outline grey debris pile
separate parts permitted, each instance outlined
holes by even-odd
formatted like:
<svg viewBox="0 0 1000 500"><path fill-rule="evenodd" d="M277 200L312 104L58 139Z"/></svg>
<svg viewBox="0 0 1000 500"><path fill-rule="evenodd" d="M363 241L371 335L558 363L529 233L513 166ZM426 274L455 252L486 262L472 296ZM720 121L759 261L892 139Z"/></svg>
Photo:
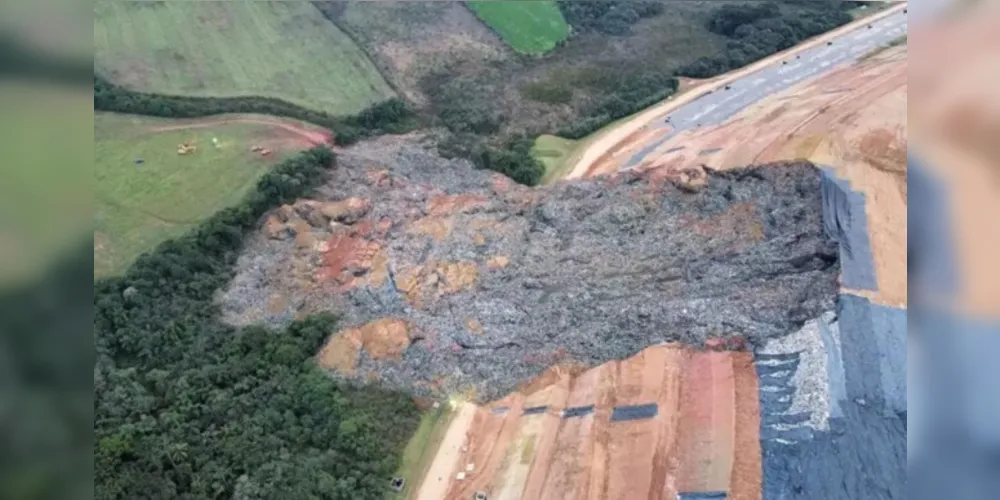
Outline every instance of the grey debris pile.
<svg viewBox="0 0 1000 500"><path fill-rule="evenodd" d="M256 235L240 257L235 278L217 297L226 320L235 324L285 324L294 317L322 311L339 313L346 328L389 317L408 320L412 342L398 358L373 358L362 350L354 372L341 375L358 380L376 380L423 396L472 390L483 401L503 396L558 362L589 366L633 355L647 346L670 340L702 346L708 338L742 336L755 346L800 329L804 322L834 308L839 267L836 245L823 231L819 170L810 164L796 163L708 173L704 186L691 186L645 173L632 172L529 189L459 160L441 159L431 147L411 137L385 137L343 150L330 179L315 198L321 203L360 198L372 205L360 222L311 228L317 244L301 246L292 240ZM378 259L366 247L385 258L388 278L377 277ZM339 267L329 263L349 246L354 253ZM353 247L342 243L356 237L361 243ZM338 279L324 275L336 267Z"/></svg>

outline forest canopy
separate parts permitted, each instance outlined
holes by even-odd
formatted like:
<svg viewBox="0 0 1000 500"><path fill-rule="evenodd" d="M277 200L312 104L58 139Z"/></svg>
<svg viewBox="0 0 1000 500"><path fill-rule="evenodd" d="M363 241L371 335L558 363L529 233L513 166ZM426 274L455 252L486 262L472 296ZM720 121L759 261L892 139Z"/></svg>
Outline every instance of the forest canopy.
<svg viewBox="0 0 1000 500"><path fill-rule="evenodd" d="M335 330L336 318L326 315L304 318L281 332L260 327L237 328L221 323L212 295L229 280L244 238L265 211L309 193L322 182L336 159L328 149L314 148L284 162L263 177L241 205L221 211L186 236L163 243L152 252L141 256L123 277L98 281L94 286L94 331L98 357L94 373L94 498L201 499L271 499L308 498L354 500L382 498L403 446L417 425L419 415L410 397L368 386L364 391L338 384L311 361L326 337Z"/></svg>

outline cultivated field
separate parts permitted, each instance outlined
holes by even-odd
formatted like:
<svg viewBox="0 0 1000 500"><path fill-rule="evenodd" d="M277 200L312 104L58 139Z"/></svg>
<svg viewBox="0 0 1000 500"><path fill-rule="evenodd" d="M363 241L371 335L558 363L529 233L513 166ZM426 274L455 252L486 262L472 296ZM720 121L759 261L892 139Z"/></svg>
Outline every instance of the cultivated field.
<svg viewBox="0 0 1000 500"><path fill-rule="evenodd" d="M281 98L304 106L337 114L350 114L393 95L393 91L360 49L309 2L271 2L249 1L117 2L98 0L94 10L95 69L115 82L137 90L186 95L209 96L258 95Z"/></svg>
<svg viewBox="0 0 1000 500"><path fill-rule="evenodd" d="M177 236L213 213L236 202L268 168L289 155L312 145L312 138L281 127L286 122L268 117L219 117L203 120L169 120L103 113L94 116L95 218L94 246L95 276L107 276L122 272L139 255L166 239ZM177 147L183 143L196 146L197 150L186 155L178 154ZM255 144L274 152L266 158L250 150ZM213 138L218 139L218 147L213 145Z"/></svg>
<svg viewBox="0 0 1000 500"><path fill-rule="evenodd" d="M568 37L569 27L554 1L474 1L466 3L480 19L495 30L513 48L519 52L536 54L546 52L555 48L556 44Z"/></svg>

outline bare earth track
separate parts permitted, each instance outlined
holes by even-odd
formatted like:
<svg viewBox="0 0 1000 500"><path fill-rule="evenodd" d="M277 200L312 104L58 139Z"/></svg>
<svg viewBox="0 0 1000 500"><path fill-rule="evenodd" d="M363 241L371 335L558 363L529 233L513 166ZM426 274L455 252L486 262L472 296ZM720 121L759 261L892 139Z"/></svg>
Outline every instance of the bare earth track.
<svg viewBox="0 0 1000 500"><path fill-rule="evenodd" d="M333 145L333 139L330 133L321 131L315 126L300 123L292 120L262 116L254 118L238 117L231 117L200 119L191 120L190 123L185 123L173 125L152 127L150 132L159 132L216 127L220 125L237 123L265 125L279 128L297 135L313 146L326 144Z"/></svg>

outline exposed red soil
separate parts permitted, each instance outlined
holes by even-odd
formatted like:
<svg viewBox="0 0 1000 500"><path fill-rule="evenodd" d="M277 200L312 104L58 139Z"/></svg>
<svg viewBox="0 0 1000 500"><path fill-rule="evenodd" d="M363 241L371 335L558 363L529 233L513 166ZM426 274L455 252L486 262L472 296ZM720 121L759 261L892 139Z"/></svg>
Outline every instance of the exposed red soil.
<svg viewBox="0 0 1000 500"><path fill-rule="evenodd" d="M593 452L593 441L590 437L593 431L595 420L593 414L581 417L565 420L558 431L551 462L539 498L558 500L575 500L579 498L586 498L586 494L590 471L593 470L591 459ZM567 407L576 407L591 404L596 400L599 382L607 364L576 377L571 383L571 389L566 403Z"/></svg>
<svg viewBox="0 0 1000 500"><path fill-rule="evenodd" d="M551 385L528 396L518 393L479 409L471 425L455 474L451 474L447 500L469 498L478 490L495 499L556 500L613 500L625 498L674 499L678 492L727 491L733 499L758 500L761 494L761 481L757 381L750 353L733 351L696 351L673 345L653 346L626 360L609 362L576 376L561 373ZM646 403L657 402L658 414L652 418L632 421L610 422L613 407ZM595 404L595 412L581 417L561 418L561 409ZM545 414L521 415L523 408L548 405ZM509 407L504 415L491 414L490 408ZM464 479L455 479L458 472L465 472Z"/></svg>
<svg viewBox="0 0 1000 500"><path fill-rule="evenodd" d="M682 491L728 491L732 464L735 420L734 380L730 355L726 353L710 352L690 356L684 369L680 409L679 440L677 444L677 455L684 457L678 476L678 488Z"/></svg>
<svg viewBox="0 0 1000 500"><path fill-rule="evenodd" d="M762 488L762 469L759 424L760 420L760 410L758 393L758 381L751 353L736 353L732 355L735 402L735 417L734 449L740 451L734 454L730 481L729 500L760 500Z"/></svg>

